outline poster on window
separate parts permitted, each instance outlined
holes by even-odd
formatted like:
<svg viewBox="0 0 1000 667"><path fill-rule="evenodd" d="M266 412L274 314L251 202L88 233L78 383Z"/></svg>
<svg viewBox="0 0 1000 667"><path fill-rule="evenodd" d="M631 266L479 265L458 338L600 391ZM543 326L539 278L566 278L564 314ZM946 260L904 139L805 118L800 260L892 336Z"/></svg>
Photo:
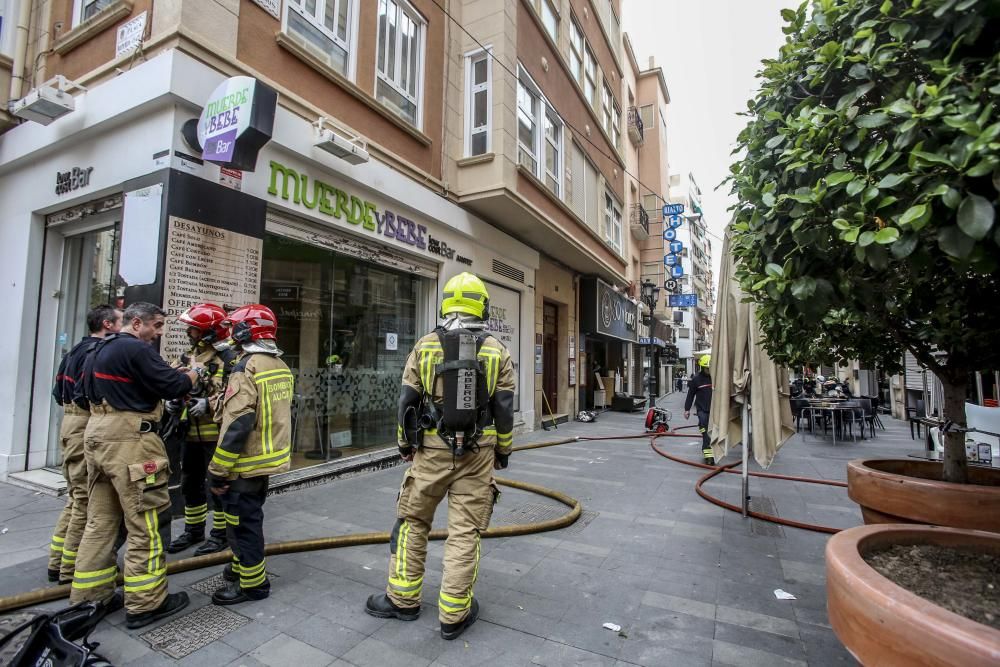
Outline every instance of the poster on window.
<svg viewBox="0 0 1000 667"><path fill-rule="evenodd" d="M262 240L221 228L171 216L169 222L165 278L164 308L167 312L167 324L161 345L161 355L168 361L174 361L189 348L185 328L176 317L193 305L205 302L215 303L225 308L232 308L259 301Z"/></svg>
<svg viewBox="0 0 1000 667"><path fill-rule="evenodd" d="M487 287L490 298L490 313L486 325L486 330L501 341L509 351L513 364L515 377L519 386L520 373L520 348L519 344L520 330L520 292L487 281ZM515 411L520 411L519 398L520 386L515 390L514 407Z"/></svg>

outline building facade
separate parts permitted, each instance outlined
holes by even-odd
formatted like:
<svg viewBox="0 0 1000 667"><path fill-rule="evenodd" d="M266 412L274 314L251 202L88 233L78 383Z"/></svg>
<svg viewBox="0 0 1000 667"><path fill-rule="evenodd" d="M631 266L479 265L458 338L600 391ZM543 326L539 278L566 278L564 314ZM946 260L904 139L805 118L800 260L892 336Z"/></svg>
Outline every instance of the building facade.
<svg viewBox="0 0 1000 667"><path fill-rule="evenodd" d="M490 329L510 347L518 377L517 428L532 429L536 422L531 352L540 326L536 284L564 299L576 289L575 277L560 279L563 264L543 257L529 245L532 234L512 235L458 202L447 159L445 70L454 26L432 0L337 0L324 3L235 0L48 0L29 7L24 54L10 61L37 64L34 73L19 68L34 87L60 74L75 85L72 110L48 124L21 122L0 136L0 241L7 252L1 270L15 344L3 350L4 363L16 380L0 390L11 409L0 416L0 477L57 466L59 410L48 395L59 358L84 334L83 314L95 304L147 300L163 304L171 317L160 350L167 359L179 354L185 339L173 316L202 299L232 307L256 300L272 307L279 320L279 344L296 377L292 474L298 479L353 460L373 460L393 453L399 376L411 344L437 322L441 287L450 276L467 269L486 279L491 295ZM249 90L254 124L269 113L274 119L252 161L235 170L208 158L226 142L196 137L190 130L218 109L213 121L243 123L243 112L228 105ZM237 152L251 134L240 125Z"/></svg>

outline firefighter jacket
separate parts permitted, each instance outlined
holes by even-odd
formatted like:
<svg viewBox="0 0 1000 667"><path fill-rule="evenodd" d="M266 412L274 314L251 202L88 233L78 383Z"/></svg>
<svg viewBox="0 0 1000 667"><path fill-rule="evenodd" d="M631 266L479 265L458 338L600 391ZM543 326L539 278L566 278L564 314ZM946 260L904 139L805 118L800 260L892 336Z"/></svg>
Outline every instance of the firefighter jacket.
<svg viewBox="0 0 1000 667"><path fill-rule="evenodd" d="M686 398L684 407L685 411L690 411L693 403L698 411L709 412L711 404L713 387L712 380L707 371L702 370L692 378L689 384L688 394Z"/></svg>
<svg viewBox="0 0 1000 667"><path fill-rule="evenodd" d="M220 438L209 466L209 474L216 479L234 479L238 477L254 477L286 472L290 467L291 437L292 429L291 410L294 380L288 366L275 355L260 353L243 353L236 362L228 376L222 401Z"/></svg>
<svg viewBox="0 0 1000 667"><path fill-rule="evenodd" d="M74 390L77 384L82 382L83 365L86 359L94 349L101 338L87 335L81 339L61 360L57 373L52 393L53 398L61 406L70 406L73 402Z"/></svg>
<svg viewBox="0 0 1000 667"><path fill-rule="evenodd" d="M209 408L206 414L196 417L189 416L186 407L181 416L181 422L188 422L186 441L216 443L219 435L219 425L213 415L219 396L223 390L223 378L227 363L235 356L231 351L218 352L210 343L198 342L174 363L173 367L205 368L207 372L202 379L201 391L194 398L207 398Z"/></svg>
<svg viewBox="0 0 1000 667"><path fill-rule="evenodd" d="M486 373L487 389L490 397L488 407L491 418L483 429L483 434L478 441L480 446L494 447L498 454L506 456L512 452L513 438L515 375L510 354L503 344L493 336L487 335L478 352L478 359ZM444 354L438 335L432 331L418 340L408 357L404 368L399 406L397 433L398 446L403 449L408 446L403 430L406 409L421 401L442 400L444 393L442 376L435 381L435 366L444 362ZM423 430L424 436L436 436L436 429L431 428Z"/></svg>
<svg viewBox="0 0 1000 667"><path fill-rule="evenodd" d="M116 410L148 414L158 410L161 400L181 398L191 393L192 383L188 376L172 368L160 356L153 346L128 333L109 334L101 340L84 362L81 381L77 383L74 393L74 402L86 401L94 407L103 401ZM83 391L77 394L82 385Z"/></svg>

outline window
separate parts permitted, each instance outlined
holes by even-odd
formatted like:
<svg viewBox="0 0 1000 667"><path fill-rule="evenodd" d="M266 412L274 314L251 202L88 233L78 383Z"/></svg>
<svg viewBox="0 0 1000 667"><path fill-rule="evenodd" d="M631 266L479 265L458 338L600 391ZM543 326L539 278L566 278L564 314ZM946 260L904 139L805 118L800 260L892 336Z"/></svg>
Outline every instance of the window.
<svg viewBox="0 0 1000 667"><path fill-rule="evenodd" d="M306 46L318 51L331 67L340 74L349 77L349 68L352 45L353 0L286 0L283 31L304 41Z"/></svg>
<svg viewBox="0 0 1000 667"><path fill-rule="evenodd" d="M690 338L690 328L678 328L678 338Z"/></svg>
<svg viewBox="0 0 1000 667"><path fill-rule="evenodd" d="M17 13L17 0L0 0L0 54L12 55L14 47L14 24Z"/></svg>
<svg viewBox="0 0 1000 667"><path fill-rule="evenodd" d="M466 88L467 92L466 105L466 140L465 155L470 156L478 156L489 152L491 143L490 134L492 109L491 90L491 70L492 60L489 52L481 51L466 57Z"/></svg>
<svg viewBox="0 0 1000 667"><path fill-rule="evenodd" d="M573 76L582 89L584 85L584 77L583 64L584 60L585 44L581 29L574 20L571 25L570 54L570 66Z"/></svg>
<svg viewBox="0 0 1000 667"><path fill-rule="evenodd" d="M73 0L73 8L72 23L73 27L87 21L92 18L102 10L113 3L114 0ZM0 0L0 14L2 14L3 21L10 24L4 29L13 30L16 15L11 5L15 3L7 2L6 12L2 12L4 2ZM13 35L9 38L13 41Z"/></svg>
<svg viewBox="0 0 1000 667"><path fill-rule="evenodd" d="M592 51L588 46L585 51L585 74L586 80L584 86L584 90L587 101L594 107L596 104L596 88L597 74L596 59Z"/></svg>
<svg viewBox="0 0 1000 667"><path fill-rule="evenodd" d="M376 93L376 99L387 106L393 112L414 126L420 126L420 103L422 71L422 48L424 21L410 6L401 0L379 0Z"/></svg>
<svg viewBox="0 0 1000 667"><path fill-rule="evenodd" d="M648 130L652 130L654 117L653 112L653 105L640 106L640 116L644 127Z"/></svg>
<svg viewBox="0 0 1000 667"><path fill-rule="evenodd" d="M518 84L518 161L549 188L558 197L562 197L562 152L563 122L557 113L548 103L530 77L524 70L520 68Z"/></svg>
<svg viewBox="0 0 1000 667"><path fill-rule="evenodd" d="M540 4L540 13L543 25L546 31L553 40L558 42L558 31L559 19L558 14L553 5L553 0L539 0Z"/></svg>
<svg viewBox="0 0 1000 667"><path fill-rule="evenodd" d="M621 206L608 190L605 194L605 213L604 238L613 249L621 255L622 250L622 217Z"/></svg>
<svg viewBox="0 0 1000 667"><path fill-rule="evenodd" d="M566 187L572 191L569 200L571 209L594 231L598 231L598 221L600 217L598 213L598 170L590 161L581 147L574 142L570 144L572 149L571 160L571 181Z"/></svg>
<svg viewBox="0 0 1000 667"><path fill-rule="evenodd" d="M612 141L615 147L620 149L621 131L621 113L619 105L615 100L612 92L609 86L605 83L602 96L602 106L605 130Z"/></svg>

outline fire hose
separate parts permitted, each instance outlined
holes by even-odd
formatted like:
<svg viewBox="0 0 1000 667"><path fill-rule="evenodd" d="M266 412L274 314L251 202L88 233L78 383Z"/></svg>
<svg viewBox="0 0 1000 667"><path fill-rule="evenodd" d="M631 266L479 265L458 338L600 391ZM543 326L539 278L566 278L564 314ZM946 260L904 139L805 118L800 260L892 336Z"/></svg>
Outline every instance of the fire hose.
<svg viewBox="0 0 1000 667"><path fill-rule="evenodd" d="M666 453L656 446L655 440L661 437L690 437L690 435L674 431L663 433L646 433L621 436L579 436L515 447L514 452L561 445L576 442L649 438L650 447L659 455L677 463L710 470L696 482L695 489L700 497L727 510L741 513L742 509L709 494L702 488L705 482L722 473L740 474L735 468L739 462L718 466L692 461ZM583 508L580 501L559 491L521 481L497 478L497 484L549 497L570 508L567 513L559 517L539 522L492 527L481 534L483 538L510 537L549 531L569 526L579 518ZM390 541L390 532L370 532L287 541L267 544L264 551L267 556L386 543ZM63 584L0 598L0 613L68 597L71 585ZM232 553L228 549L217 553L183 559L167 563L167 575L175 574L227 563L231 560ZM825 533L837 533L839 529L796 521L750 510L749 516L782 525ZM804 477L798 477L750 471L751 476L844 487L847 483ZM428 534L430 540L444 540L447 536L447 530L437 529ZM687 425L677 430L693 428Z"/></svg>

